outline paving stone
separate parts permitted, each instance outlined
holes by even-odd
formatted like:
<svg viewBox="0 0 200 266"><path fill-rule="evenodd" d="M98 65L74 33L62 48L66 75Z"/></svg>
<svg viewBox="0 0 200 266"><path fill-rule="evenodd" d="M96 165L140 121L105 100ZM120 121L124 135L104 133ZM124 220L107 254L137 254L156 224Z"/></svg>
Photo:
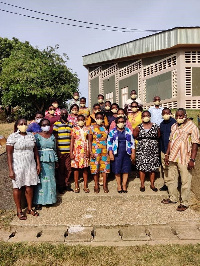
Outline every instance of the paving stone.
<svg viewBox="0 0 200 266"><path fill-rule="evenodd" d="M173 226L173 228L176 232L177 233L177 237L181 240L200 240L200 231L196 225L181 225L177 226Z"/></svg>
<svg viewBox="0 0 200 266"><path fill-rule="evenodd" d="M108 242L106 241L112 242L116 242L121 241L121 236L119 234L119 228L97 228L93 231L95 232L94 236L94 240L92 241L99 242Z"/></svg>
<svg viewBox="0 0 200 266"><path fill-rule="evenodd" d="M120 235L122 236L122 240L127 241L146 241L150 240L150 238L147 233L146 230L145 226L129 226L127 227L122 227L120 230Z"/></svg>
<svg viewBox="0 0 200 266"><path fill-rule="evenodd" d="M38 237L37 239L37 235L40 231L41 233L41 229L35 228L26 228L23 230L17 230L15 236L9 239L9 242L37 242L41 240Z"/></svg>
<svg viewBox="0 0 200 266"><path fill-rule="evenodd" d="M176 240L178 239L171 227L167 225L152 225L147 227L147 231L149 231L149 233L151 240Z"/></svg>
<svg viewBox="0 0 200 266"><path fill-rule="evenodd" d="M92 239L93 238L91 233L93 229L93 227L87 227L77 226L73 226L68 228L68 234L65 238L65 242L90 242Z"/></svg>
<svg viewBox="0 0 200 266"><path fill-rule="evenodd" d="M12 232L3 230L0 230L0 241L8 241L9 240L9 236L10 236Z"/></svg>

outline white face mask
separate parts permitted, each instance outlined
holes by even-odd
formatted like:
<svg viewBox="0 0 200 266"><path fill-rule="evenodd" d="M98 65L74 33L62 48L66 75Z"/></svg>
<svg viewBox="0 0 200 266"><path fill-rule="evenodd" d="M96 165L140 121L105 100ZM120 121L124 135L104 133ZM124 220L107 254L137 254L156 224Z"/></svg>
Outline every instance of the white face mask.
<svg viewBox="0 0 200 266"><path fill-rule="evenodd" d="M133 111L134 113L138 111L138 108L134 107L130 109L132 109L132 113Z"/></svg>
<svg viewBox="0 0 200 266"><path fill-rule="evenodd" d="M114 108L115 109L111 109L112 113L116 114L118 111L118 109Z"/></svg>
<svg viewBox="0 0 200 266"><path fill-rule="evenodd" d="M78 114L78 111L76 110L71 110L71 113L76 114Z"/></svg>
<svg viewBox="0 0 200 266"><path fill-rule="evenodd" d="M18 125L17 127L20 132L25 133L28 127L27 125Z"/></svg>
<svg viewBox="0 0 200 266"><path fill-rule="evenodd" d="M118 114L117 117L125 117L125 114Z"/></svg>
<svg viewBox="0 0 200 266"><path fill-rule="evenodd" d="M103 103L103 99L98 99L98 103Z"/></svg>
<svg viewBox="0 0 200 266"><path fill-rule="evenodd" d="M119 123L117 123L117 127L121 129L125 127L125 124L121 122Z"/></svg>
<svg viewBox="0 0 200 266"><path fill-rule="evenodd" d="M131 100L132 98L133 100L137 98L137 94L132 94L131 96Z"/></svg>
<svg viewBox="0 0 200 266"><path fill-rule="evenodd" d="M77 100L79 99L79 96L74 96L74 99Z"/></svg>
<svg viewBox="0 0 200 266"><path fill-rule="evenodd" d="M150 117L143 117L142 120L144 123L148 123L150 121Z"/></svg>
<svg viewBox="0 0 200 266"><path fill-rule="evenodd" d="M42 119L43 118L35 118L35 122L39 124Z"/></svg>
<svg viewBox="0 0 200 266"><path fill-rule="evenodd" d="M94 110L94 113L96 113L100 112L100 110Z"/></svg>
<svg viewBox="0 0 200 266"><path fill-rule="evenodd" d="M81 127L84 126L85 123L86 122L81 120L76 123Z"/></svg>
<svg viewBox="0 0 200 266"><path fill-rule="evenodd" d="M160 101L156 101L154 102L155 106L159 106L160 105Z"/></svg>
<svg viewBox="0 0 200 266"><path fill-rule="evenodd" d="M85 104L80 104L80 107L85 107Z"/></svg>
<svg viewBox="0 0 200 266"><path fill-rule="evenodd" d="M107 111L110 110L110 106L105 106L105 108Z"/></svg>
<svg viewBox="0 0 200 266"><path fill-rule="evenodd" d="M47 132L50 130L50 126L46 125L47 126L41 126L42 131Z"/></svg>
<svg viewBox="0 0 200 266"><path fill-rule="evenodd" d="M178 124L183 124L186 118L181 118L183 119L177 118L176 120Z"/></svg>
<svg viewBox="0 0 200 266"><path fill-rule="evenodd" d="M102 125L103 121L102 119L96 119L97 126L98 125Z"/></svg>
<svg viewBox="0 0 200 266"><path fill-rule="evenodd" d="M58 108L58 104L57 103L53 103L52 106L55 106L53 107Z"/></svg>
<svg viewBox="0 0 200 266"><path fill-rule="evenodd" d="M165 120L169 120L171 116L170 114L166 114L161 117Z"/></svg>

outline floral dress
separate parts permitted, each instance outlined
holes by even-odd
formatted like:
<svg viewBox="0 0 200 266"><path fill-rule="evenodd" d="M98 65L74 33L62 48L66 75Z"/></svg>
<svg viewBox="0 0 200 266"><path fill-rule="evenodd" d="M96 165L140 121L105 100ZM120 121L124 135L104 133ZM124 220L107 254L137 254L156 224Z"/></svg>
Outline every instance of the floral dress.
<svg viewBox="0 0 200 266"><path fill-rule="evenodd" d="M71 136L74 137L74 141L73 154L75 158L71 161L71 167L76 168L84 168L89 166L89 158L86 157L88 149L88 139L89 129L86 127L80 128L82 127L76 126L78 127L74 127L71 132Z"/></svg>
<svg viewBox="0 0 200 266"><path fill-rule="evenodd" d="M90 161L91 174L104 173L109 173L110 171L110 159L107 152L107 138L108 132L104 126L99 126L101 127L95 126L91 126L90 133L93 137L92 148L92 152L95 156L95 159L91 158Z"/></svg>
<svg viewBox="0 0 200 266"><path fill-rule="evenodd" d="M40 134L36 134L35 137L40 159L41 169L40 176L40 184L38 184L34 191L34 198L33 200L34 204L39 204L43 205L56 203L56 190L55 169L55 162L59 160L58 159L56 153L56 141L54 135L52 135L48 138L43 138Z"/></svg>
<svg viewBox="0 0 200 266"><path fill-rule="evenodd" d="M74 127L77 126L77 121L78 123L77 118L77 116L69 114L68 117L68 119L67 120L72 123L73 128Z"/></svg>

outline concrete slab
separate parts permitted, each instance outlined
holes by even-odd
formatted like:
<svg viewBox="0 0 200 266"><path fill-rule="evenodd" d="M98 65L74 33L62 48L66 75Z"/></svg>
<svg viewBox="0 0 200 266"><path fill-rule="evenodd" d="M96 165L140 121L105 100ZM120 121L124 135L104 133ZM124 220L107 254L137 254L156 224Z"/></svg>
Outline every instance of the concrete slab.
<svg viewBox="0 0 200 266"><path fill-rule="evenodd" d="M122 240L127 241L149 241L150 239L149 235L147 234L145 226L126 226L128 227L124 227L120 228L120 235L122 236Z"/></svg>
<svg viewBox="0 0 200 266"><path fill-rule="evenodd" d="M26 228L22 231L23 230L17 230L15 236L11 238L10 238L8 242L39 242L41 241L39 237L37 237L37 234L42 231L41 230L40 228Z"/></svg>
<svg viewBox="0 0 200 266"><path fill-rule="evenodd" d="M176 240L178 239L171 227L167 225L151 225L153 226L148 226L147 229L149 232L149 233L151 240Z"/></svg>
<svg viewBox="0 0 200 266"><path fill-rule="evenodd" d="M121 241L121 236L119 234L119 228L98 228L94 229L94 240L92 241L97 242L116 242Z"/></svg>
<svg viewBox="0 0 200 266"><path fill-rule="evenodd" d="M91 233L93 229L93 227L85 227L78 225L76 226L72 226L68 228L67 236L65 238L65 242L91 242L91 241L93 238Z"/></svg>
<svg viewBox="0 0 200 266"><path fill-rule="evenodd" d="M197 225L180 225L178 226L174 226L172 227L176 232L178 238L182 240L200 240L200 229L199 231Z"/></svg>

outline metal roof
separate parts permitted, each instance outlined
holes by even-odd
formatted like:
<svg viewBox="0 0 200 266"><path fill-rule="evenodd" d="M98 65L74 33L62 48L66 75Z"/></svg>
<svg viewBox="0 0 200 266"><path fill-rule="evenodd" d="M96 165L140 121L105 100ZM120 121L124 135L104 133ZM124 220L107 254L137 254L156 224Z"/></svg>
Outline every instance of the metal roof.
<svg viewBox="0 0 200 266"><path fill-rule="evenodd" d="M138 39L125 43L103 50L90 54L83 56L83 65L86 66L90 65L127 57L134 56L141 54L158 51L166 49L173 48L174 46L186 44L186 45L193 44L200 44L200 27L178 27L180 28L175 28L165 31L160 32L149 36Z"/></svg>

